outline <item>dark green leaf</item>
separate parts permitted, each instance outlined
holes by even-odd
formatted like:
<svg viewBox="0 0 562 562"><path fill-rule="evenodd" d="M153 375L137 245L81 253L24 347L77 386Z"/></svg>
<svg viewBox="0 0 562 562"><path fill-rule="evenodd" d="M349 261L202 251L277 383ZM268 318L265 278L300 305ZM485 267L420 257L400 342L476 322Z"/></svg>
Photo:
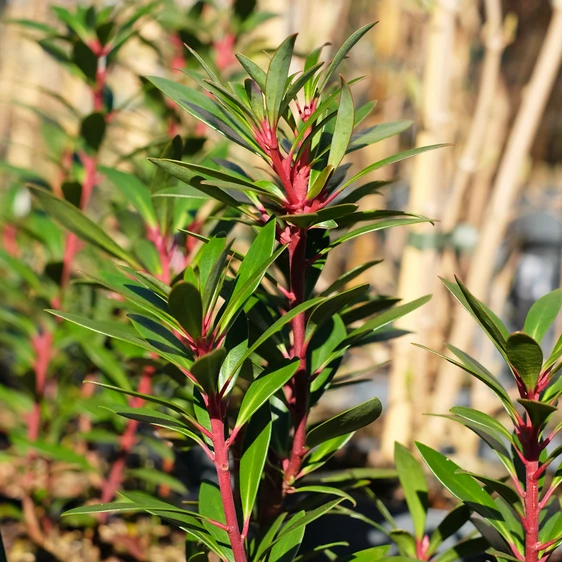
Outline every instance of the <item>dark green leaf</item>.
<svg viewBox="0 0 562 562"><path fill-rule="evenodd" d="M221 366L226 356L226 348L220 348L214 350L198 359L191 367L190 370L193 375L208 395L216 394Z"/></svg>
<svg viewBox="0 0 562 562"><path fill-rule="evenodd" d="M298 369L299 363L299 359L293 359L280 367L274 366L262 373L250 386L244 395L240 408L236 422L235 427L242 427L262 406L266 401L289 381Z"/></svg>
<svg viewBox="0 0 562 562"><path fill-rule="evenodd" d="M538 428L542 427L553 413L557 411L557 406L538 401L523 399L516 400L523 406L528 413L534 427Z"/></svg>
<svg viewBox="0 0 562 562"><path fill-rule="evenodd" d="M460 504L449 512L439 524L432 534L430 540L428 551L428 554L433 554L446 539L455 534L470 519L471 513L469 508L465 504Z"/></svg>
<svg viewBox="0 0 562 562"><path fill-rule="evenodd" d="M243 449L239 470L240 494L244 521L250 518L257 495L268 451L272 428L271 413L267 404L253 413L244 436Z"/></svg>
<svg viewBox="0 0 562 562"><path fill-rule="evenodd" d="M319 90L322 91L338 67L356 43L371 29L376 25L376 22L372 22L355 31L342 45L328 66L319 84Z"/></svg>
<svg viewBox="0 0 562 562"><path fill-rule="evenodd" d="M265 87L265 93L266 107L269 120L272 129L276 128L279 117L279 111L284 95L295 42L296 40L296 33L285 39L275 52L271 59L267 73Z"/></svg>
<svg viewBox="0 0 562 562"><path fill-rule="evenodd" d="M181 325L185 330L196 342L200 340L202 332L203 320L203 307L200 293L197 287L190 283L182 282L174 285L169 296L168 304L169 312Z"/></svg>
<svg viewBox="0 0 562 562"><path fill-rule="evenodd" d="M516 332L508 338L506 346L506 352L509 362L515 373L520 379L528 391L534 391L541 373L543 358L541 347L533 338L522 332Z"/></svg>
<svg viewBox="0 0 562 562"><path fill-rule="evenodd" d="M303 541L306 526L302 525L292 530L276 541L272 548L268 559L277 562L292 562L297 554ZM305 517L305 512L299 512L294 515L290 522L291 523L297 522Z"/></svg>
<svg viewBox="0 0 562 562"><path fill-rule="evenodd" d="M373 398L338 415L321 423L308 432L306 441L308 447L314 447L326 441L355 431L370 424L378 418L383 410L380 402L377 398Z"/></svg>

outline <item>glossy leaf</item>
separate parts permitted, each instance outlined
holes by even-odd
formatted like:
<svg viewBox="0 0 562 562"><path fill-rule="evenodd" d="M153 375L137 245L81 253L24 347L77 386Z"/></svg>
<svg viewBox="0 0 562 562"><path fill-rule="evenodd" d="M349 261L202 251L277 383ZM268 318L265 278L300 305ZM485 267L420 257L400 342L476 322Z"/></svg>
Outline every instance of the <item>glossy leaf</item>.
<svg viewBox="0 0 562 562"><path fill-rule="evenodd" d="M285 92L286 84L293 53L294 46L296 39L296 34L285 39L275 52L271 59L267 73L265 87L265 97L267 113L271 127L275 129L278 121L280 108Z"/></svg>
<svg viewBox="0 0 562 562"><path fill-rule="evenodd" d="M289 381L297 371L299 363L299 359L294 359L279 367L273 367L263 372L250 386L244 395L239 411L235 426L238 428L243 426L269 399L273 395Z"/></svg>
<svg viewBox="0 0 562 562"><path fill-rule="evenodd" d="M200 340L202 332L203 318L203 306L200 292L198 288L190 283L183 282L174 285L168 299L168 306L170 314L176 319L190 336L196 341Z"/></svg>
<svg viewBox="0 0 562 562"><path fill-rule="evenodd" d="M383 410L380 402L377 398L373 398L340 414L321 423L308 432L306 442L308 447L314 447L326 441L355 431L370 424L378 418Z"/></svg>
<svg viewBox="0 0 562 562"><path fill-rule="evenodd" d="M540 343L551 325L556 318L562 307L562 289L557 289L540 298L532 305L525 320L523 331L536 341Z"/></svg>
<svg viewBox="0 0 562 562"><path fill-rule="evenodd" d="M543 358L542 351L539 344L533 338L522 332L516 332L508 338L506 346L506 353L510 364L515 372L516 376L519 376L525 387L530 391L534 391L541 373Z"/></svg>
<svg viewBox="0 0 562 562"><path fill-rule="evenodd" d="M425 526L428 507L428 488L422 468L407 448L396 441L394 451L394 458L400 482L404 493L408 508L414 523L415 535L418 540L422 539L425 533Z"/></svg>
<svg viewBox="0 0 562 562"><path fill-rule="evenodd" d="M244 436L243 448L239 470L240 494L244 520L250 518L257 495L268 452L272 428L271 414L267 403L252 415Z"/></svg>
<svg viewBox="0 0 562 562"><path fill-rule="evenodd" d="M218 348L202 356L191 366L190 370L193 375L207 394L211 395L217 392L220 370L227 353L225 348Z"/></svg>
<svg viewBox="0 0 562 562"><path fill-rule="evenodd" d="M339 166L345 155L351 138L354 126L354 103L349 86L342 79L342 86L339 103L338 111L327 164L335 169Z"/></svg>
<svg viewBox="0 0 562 562"><path fill-rule="evenodd" d="M401 133L411 127L412 122L407 120L398 121L378 124L362 131L357 132L352 136L350 145L347 151L349 153L360 149L385 139Z"/></svg>
<svg viewBox="0 0 562 562"><path fill-rule="evenodd" d="M305 524L301 526L297 527L283 536L273 545L268 559L278 562L292 562L295 558L303 541L304 535L306 529ZM305 517L305 512L297 512L290 521L294 522Z"/></svg>

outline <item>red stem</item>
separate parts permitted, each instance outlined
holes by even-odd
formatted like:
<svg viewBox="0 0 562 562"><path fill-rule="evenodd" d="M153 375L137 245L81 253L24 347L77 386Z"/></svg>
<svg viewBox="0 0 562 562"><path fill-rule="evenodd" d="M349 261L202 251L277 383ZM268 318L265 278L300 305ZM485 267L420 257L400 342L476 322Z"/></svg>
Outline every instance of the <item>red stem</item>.
<svg viewBox="0 0 562 562"><path fill-rule="evenodd" d="M247 559L244 544L244 540L239 526L233 491L229 462L229 454L228 447L225 436L224 412L219 398L215 396L209 398L209 411L211 419L212 436L212 440L215 453L214 462L217 474L222 503L224 508L228 536L231 544L235 562L246 562Z"/></svg>
<svg viewBox="0 0 562 562"><path fill-rule="evenodd" d="M309 379L306 355L305 329L306 319L304 312L295 317L292 322L293 337L294 339L292 356L300 359L299 367L293 379L293 393L292 397L293 411L294 435L291 454L285 473L283 489L285 493L292 486L300 471L303 459L307 451L306 444L306 427L308 415L309 385ZM305 301L306 247L307 233L305 229L294 229L289 247L290 281L290 290L294 297L293 308Z"/></svg>

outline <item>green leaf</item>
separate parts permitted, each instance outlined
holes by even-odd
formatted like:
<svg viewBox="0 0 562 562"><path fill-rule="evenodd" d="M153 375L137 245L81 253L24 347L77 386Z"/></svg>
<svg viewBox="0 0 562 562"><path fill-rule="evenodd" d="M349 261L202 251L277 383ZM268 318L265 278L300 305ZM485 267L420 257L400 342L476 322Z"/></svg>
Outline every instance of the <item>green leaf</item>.
<svg viewBox="0 0 562 562"><path fill-rule="evenodd" d="M425 152L445 147L451 145L445 144L438 144L407 150L378 161L370 165L355 175L336 190L340 192L354 183L361 178L370 173L385 166L401 161Z"/></svg>
<svg viewBox="0 0 562 562"><path fill-rule="evenodd" d="M312 448L330 439L350 433L368 425L377 419L383 410L380 402L376 397L359 405L345 411L336 416L321 423L308 432L306 441L308 447Z"/></svg>
<svg viewBox="0 0 562 562"><path fill-rule="evenodd" d="M307 485L303 486L300 486L294 489L291 493L317 493L322 494L333 495L344 498L349 501L355 506L357 502L348 493L338 488L333 487L329 486L317 485Z"/></svg>
<svg viewBox="0 0 562 562"><path fill-rule="evenodd" d="M200 358L191 366L190 371L208 395L212 395L216 393L221 366L226 356L226 348L218 348L205 355Z"/></svg>
<svg viewBox="0 0 562 562"><path fill-rule="evenodd" d="M339 562L373 562L377 560L387 560L386 554L390 548L390 545L379 546L373 547L356 552L346 557Z"/></svg>
<svg viewBox="0 0 562 562"><path fill-rule="evenodd" d="M263 556L272 543L279 530L288 514L288 512L282 512L269 526L259 541L257 548L253 557L253 560L257 562L261 560Z"/></svg>
<svg viewBox="0 0 562 562"><path fill-rule="evenodd" d="M328 287L320 293L320 296L327 296L334 292L338 291L348 283L349 283L355 279L363 273L372 267L382 262L382 260L373 260L367 262L352 269L348 271L342 275Z"/></svg>
<svg viewBox="0 0 562 562"><path fill-rule="evenodd" d="M272 547L268 559L277 562L292 562L298 553L304 537L306 526L302 525L294 529L279 539ZM301 511L294 515L290 522L292 523L300 520L305 517L305 512Z"/></svg>
<svg viewBox="0 0 562 562"><path fill-rule="evenodd" d="M537 300L530 309L525 320L523 331L535 340L540 343L552 323L553 323L562 307L562 289L556 289Z"/></svg>
<svg viewBox="0 0 562 562"><path fill-rule="evenodd" d="M490 489L497 493L516 511L518 511L522 516L523 512L521 504L521 500L516 490L504 482L482 475L467 471L461 471L459 473L468 474L486 485Z"/></svg>
<svg viewBox="0 0 562 562"><path fill-rule="evenodd" d="M337 313L355 301L369 289L370 285L366 283L341 292L331 297L328 297L313 310L308 320L306 328L306 339L310 338L318 328L328 321Z"/></svg>
<svg viewBox="0 0 562 562"><path fill-rule="evenodd" d="M409 510L413 520L416 538L420 540L425 536L425 526L428 507L428 488L422 468L414 457L406 447L397 442L395 442L394 458L398 472L398 476L402 487Z"/></svg>
<svg viewBox="0 0 562 562"><path fill-rule="evenodd" d="M198 504L200 513L206 517L220 523L226 523L226 519L223 506L220 490L217 484L203 480L200 487ZM234 562L234 557L231 548L226 545L230 545L230 541L226 531L204 521L203 524L207 530L224 550L227 555L229 562Z"/></svg>
<svg viewBox="0 0 562 562"><path fill-rule="evenodd" d="M350 345L355 341L366 334L378 330L424 305L431 299L431 294L402 305L398 306L384 312L367 321L361 326L351 332L345 340L339 345L342 347Z"/></svg>
<svg viewBox="0 0 562 562"><path fill-rule="evenodd" d="M411 127L413 121L403 120L393 122L383 123L368 128L353 135L347 153L350 153L390 137L401 133Z"/></svg>
<svg viewBox="0 0 562 562"><path fill-rule="evenodd" d="M237 53L235 56L251 78L256 82L262 92L265 92L266 88L266 81L267 77L265 71L264 71L250 59L241 53Z"/></svg>
<svg viewBox="0 0 562 562"><path fill-rule="evenodd" d="M518 399L517 401L523 406L528 413L532 423L533 427L538 428L542 427L553 413L557 411L557 406L537 401L525 399Z"/></svg>
<svg viewBox="0 0 562 562"><path fill-rule="evenodd" d="M322 466L340 449L352 438L353 433L349 433L323 442L309 453L305 459L304 465L300 472L303 476L316 470Z"/></svg>
<svg viewBox="0 0 562 562"><path fill-rule="evenodd" d="M117 322L91 320L91 319L74 314L48 309L47 311L53 315L93 331L119 340L124 341L151 352L155 352L155 348L150 345L136 336L134 332L127 326Z"/></svg>
<svg viewBox="0 0 562 562"><path fill-rule="evenodd" d="M266 107L270 125L275 131L279 118L279 111L285 92L288 75L293 53L295 41L297 36L294 34L285 39L275 52L271 59L267 73L265 87L265 95Z"/></svg>
<svg viewBox="0 0 562 562"><path fill-rule="evenodd" d="M433 554L446 539L457 533L458 530L469 521L471 514L470 510L465 504L460 504L449 512L439 524L432 534L430 540L428 551L429 555Z"/></svg>
<svg viewBox="0 0 562 562"><path fill-rule="evenodd" d="M200 292L198 288L190 283L182 282L174 285L169 296L168 307L170 313L181 325L185 330L196 342L201 340L203 320L203 306Z"/></svg>
<svg viewBox="0 0 562 562"><path fill-rule="evenodd" d="M416 553L416 541L414 537L408 532L402 529L392 529L389 533L389 537L397 546L400 553L408 556L415 559Z"/></svg>
<svg viewBox="0 0 562 562"><path fill-rule="evenodd" d="M129 202L140 214L149 228L156 228L158 223L156 213L152 204L150 189L135 176L132 174L122 172L113 168L103 167L98 167L99 171L121 192L127 202Z"/></svg>
<svg viewBox="0 0 562 562"><path fill-rule="evenodd" d="M320 256L326 254L334 248L343 243L363 235L399 226L405 226L427 222L431 222L430 219L424 217L420 218L408 218L384 219L348 232L340 237L331 242L329 246L319 252Z"/></svg>
<svg viewBox="0 0 562 562"><path fill-rule="evenodd" d="M541 373L543 358L541 347L533 338L522 332L517 332L509 336L506 346L506 354L510 364L514 371L516 376L520 378L527 390L534 391L538 382Z"/></svg>
<svg viewBox="0 0 562 562"><path fill-rule="evenodd" d="M475 481L473 477L465 473L459 472L459 466L449 459L440 453L420 443L416 442L417 447L425 462L440 482L458 499L466 504L472 509L489 520L491 524L502 521L503 519L495 503L488 493Z"/></svg>
<svg viewBox="0 0 562 562"><path fill-rule="evenodd" d="M376 25L376 22L372 22L355 31L342 45L328 66L319 84L319 91L322 91L338 67L356 43L371 29Z"/></svg>
<svg viewBox="0 0 562 562"><path fill-rule="evenodd" d="M63 445L50 443L43 440L39 440L31 441L21 436L12 435L10 438L14 445L27 449L31 449L48 458L58 462L67 463L79 467L83 470L90 471L94 470L87 459L82 455Z"/></svg>
<svg viewBox="0 0 562 562"><path fill-rule="evenodd" d="M243 516L245 521L250 518L257 495L268 452L272 428L271 413L267 404L253 413L244 436L243 449L239 470L240 493Z"/></svg>
<svg viewBox="0 0 562 562"><path fill-rule="evenodd" d="M280 533L274 544L287 535L298 528L303 527L330 511L344 500L344 498L337 498L322 505L315 509L308 512L303 516L298 513L290 519Z"/></svg>
<svg viewBox="0 0 562 562"><path fill-rule="evenodd" d="M435 560L435 562L455 562L461 559L467 559L473 555L480 554L486 551L486 550L489 545L488 541L482 537L476 537L478 538L469 539L458 543L438 556Z"/></svg>
<svg viewBox="0 0 562 562"><path fill-rule="evenodd" d="M350 142L354 126L354 103L350 89L347 83L342 78L342 88L340 96L338 111L327 164L335 169L339 166L345 155Z"/></svg>
<svg viewBox="0 0 562 562"><path fill-rule="evenodd" d="M140 265L137 261L118 245L114 241L102 228L88 218L72 204L64 200L41 188L30 186L29 187L33 194L40 202L46 212L79 238L91 244L124 261L136 269L142 269Z"/></svg>
<svg viewBox="0 0 562 562"><path fill-rule="evenodd" d="M515 443L513 436L501 422L489 415L479 410L471 408L459 406L454 406L450 411L454 414L487 428L492 431L505 438L509 442L513 444Z"/></svg>
<svg viewBox="0 0 562 562"><path fill-rule="evenodd" d="M242 427L269 399L273 395L289 381L293 377L297 370L300 362L298 358L289 361L280 367L275 366L267 369L252 383L244 395L239 411L235 426L237 428Z"/></svg>
<svg viewBox="0 0 562 562"><path fill-rule="evenodd" d="M483 366L477 361L464 352L447 343L446 347L460 359L460 362L450 357L446 356L419 344L412 344L444 359L450 363L455 365L476 378L482 382L492 390L500 400L511 417L515 420L516 414L516 410L506 390L496 378Z"/></svg>
<svg viewBox="0 0 562 562"><path fill-rule="evenodd" d="M446 287L461 304L477 321L500 352L505 358L506 338L504 334L498 326L496 321L490 314L488 309L479 300L474 297L455 275L456 285L442 280Z"/></svg>

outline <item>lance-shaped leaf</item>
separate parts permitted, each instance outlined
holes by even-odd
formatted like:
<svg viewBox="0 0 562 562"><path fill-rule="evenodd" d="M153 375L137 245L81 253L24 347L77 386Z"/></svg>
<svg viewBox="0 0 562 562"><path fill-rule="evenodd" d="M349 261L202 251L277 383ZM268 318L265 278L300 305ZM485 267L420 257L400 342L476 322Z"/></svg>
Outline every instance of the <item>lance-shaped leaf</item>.
<svg viewBox="0 0 562 562"><path fill-rule="evenodd" d="M455 463L440 453L420 443L416 443L417 448L428 466L442 484L456 497L468 505L469 507L489 520L495 527L498 526L505 531L505 527L503 524L503 518L492 498L476 481L473 477L467 474L459 473L460 469Z"/></svg>
<svg viewBox="0 0 562 562"><path fill-rule="evenodd" d="M541 347L533 338L522 332L516 332L507 338L506 351L507 357L515 375L519 377L527 390L534 391L541 373L543 358Z"/></svg>
<svg viewBox="0 0 562 562"><path fill-rule="evenodd" d="M199 494L199 513L212 520L225 524L226 520L220 490L217 484L204 480L201 484ZM234 562L233 551L229 548L230 543L227 532L208 522L204 522L204 525L207 530L224 550L228 558L229 562Z"/></svg>
<svg viewBox="0 0 562 562"><path fill-rule="evenodd" d="M274 560L278 562L292 562L295 558L303 541L306 526L303 525L296 528L284 536L272 546L268 560ZM301 511L294 515L293 519L290 521L297 521L305 517L305 512Z"/></svg>
<svg viewBox="0 0 562 562"><path fill-rule="evenodd" d="M312 448L326 441L355 431L370 424L378 418L382 411L382 406L380 402L376 397L359 405L345 411L321 423L308 432L306 440L307 446Z"/></svg>
<svg viewBox="0 0 562 562"><path fill-rule="evenodd" d="M170 313L181 325L192 338L197 341L201 338L203 319L203 306L200 292L197 287L190 283L182 282L174 286L169 296L168 307Z"/></svg>
<svg viewBox="0 0 562 562"><path fill-rule="evenodd" d="M338 67L356 43L371 29L376 25L376 22L372 22L355 31L342 45L328 66L319 84L318 90L322 91Z"/></svg>
<svg viewBox="0 0 562 562"><path fill-rule="evenodd" d="M557 289L540 298L533 304L529 311L525 320L523 331L534 339L540 343L551 325L556 318L562 307L562 289Z"/></svg>
<svg viewBox="0 0 562 562"><path fill-rule="evenodd" d="M39 200L45 211L66 228L73 233L79 238L91 244L124 261L136 269L142 269L139 263L129 254L123 249L99 226L87 217L72 204L64 200L41 188L30 186L33 195Z"/></svg>
<svg viewBox="0 0 562 562"><path fill-rule="evenodd" d="M347 153L355 151L400 133L406 130L412 125L412 121L403 120L393 122L383 123L368 128L353 134Z"/></svg>
<svg viewBox="0 0 562 562"><path fill-rule="evenodd" d="M299 359L294 359L279 367L273 367L263 372L250 386L244 395L235 425L236 429L242 427L270 398L292 378L298 369L299 363Z"/></svg>
<svg viewBox="0 0 562 562"><path fill-rule="evenodd" d="M432 555L445 540L456 533L470 519L471 513L469 508L465 504L460 504L449 512L439 524L432 534L430 540L428 551L428 555Z"/></svg>
<svg viewBox="0 0 562 562"><path fill-rule="evenodd" d="M348 149L354 126L354 103L350 89L347 83L342 80L342 87L340 97L338 110L327 163L335 169L339 166Z"/></svg>
<svg viewBox="0 0 562 562"><path fill-rule="evenodd" d="M416 539L421 540L424 536L426 519L428 507L428 486L422 468L414 457L406 447L397 442L395 442L394 458L399 478L411 516L413 520Z"/></svg>
<svg viewBox="0 0 562 562"><path fill-rule="evenodd" d="M152 204L150 189L135 176L112 168L104 167L100 167L99 170L108 180L112 182L123 195L127 201L136 209L150 228L155 228L158 222L155 210Z"/></svg>
<svg viewBox="0 0 562 562"><path fill-rule="evenodd" d="M368 283L344 291L326 299L313 310L308 320L306 330L306 337L310 338L318 328L333 317L338 312L356 300L368 290L370 286Z"/></svg>
<svg viewBox="0 0 562 562"><path fill-rule="evenodd" d="M217 392L218 381L221 367L226 355L226 348L220 348L214 350L198 359L191 367L190 370L193 375L207 394L211 395Z"/></svg>
<svg viewBox="0 0 562 562"><path fill-rule="evenodd" d="M241 130L238 124L233 121L232 118L226 115L220 105L203 93L191 88L185 86L174 81L159 77L146 77L151 82L168 97L193 116L206 124L234 142L253 152L260 150L256 143L249 136L246 131Z"/></svg>
<svg viewBox="0 0 562 562"><path fill-rule="evenodd" d="M412 157L425 152L445 147L451 145L445 144L437 144L408 150L385 158L370 165L355 175L338 188L338 192L340 192L351 185L364 176L376 170L386 166Z"/></svg>
<svg viewBox="0 0 562 562"><path fill-rule="evenodd" d="M242 456L240 460L239 474L241 503L244 521L250 518L257 495L268 451L272 428L272 423L269 405L265 405L252 415L244 436Z"/></svg>
<svg viewBox="0 0 562 562"><path fill-rule="evenodd" d="M442 280L447 288L460 303L477 321L500 352L505 358L505 350L507 337L505 328L497 317L480 301L474 297L458 278L455 275L456 285L443 279Z"/></svg>
<svg viewBox="0 0 562 562"><path fill-rule="evenodd" d="M281 105L285 92L288 75L296 38L296 33L285 39L275 52L271 59L267 73L265 87L265 96L267 113L271 127L275 130L279 117L279 113Z"/></svg>
<svg viewBox="0 0 562 562"><path fill-rule="evenodd" d="M351 345L354 341L371 332L378 330L422 306L431 299L431 295L427 295L404 305L398 306L384 312L367 321L363 325L352 331L339 347Z"/></svg>
<svg viewBox="0 0 562 562"><path fill-rule="evenodd" d="M524 407L528 414L534 427L539 428L545 424L553 413L557 411L557 406L537 401L525 399L518 399L517 401Z"/></svg>
<svg viewBox="0 0 562 562"><path fill-rule="evenodd" d="M146 350L152 352L156 351L154 347L150 345L145 341L139 338L133 330L128 326L117 322L92 320L76 314L63 312L49 309L48 312L58 317L98 333L129 343Z"/></svg>
<svg viewBox="0 0 562 562"><path fill-rule="evenodd" d="M262 69L250 59L241 53L237 53L235 56L251 78L256 82L262 92L265 92L266 88L266 81L267 77L265 71Z"/></svg>

